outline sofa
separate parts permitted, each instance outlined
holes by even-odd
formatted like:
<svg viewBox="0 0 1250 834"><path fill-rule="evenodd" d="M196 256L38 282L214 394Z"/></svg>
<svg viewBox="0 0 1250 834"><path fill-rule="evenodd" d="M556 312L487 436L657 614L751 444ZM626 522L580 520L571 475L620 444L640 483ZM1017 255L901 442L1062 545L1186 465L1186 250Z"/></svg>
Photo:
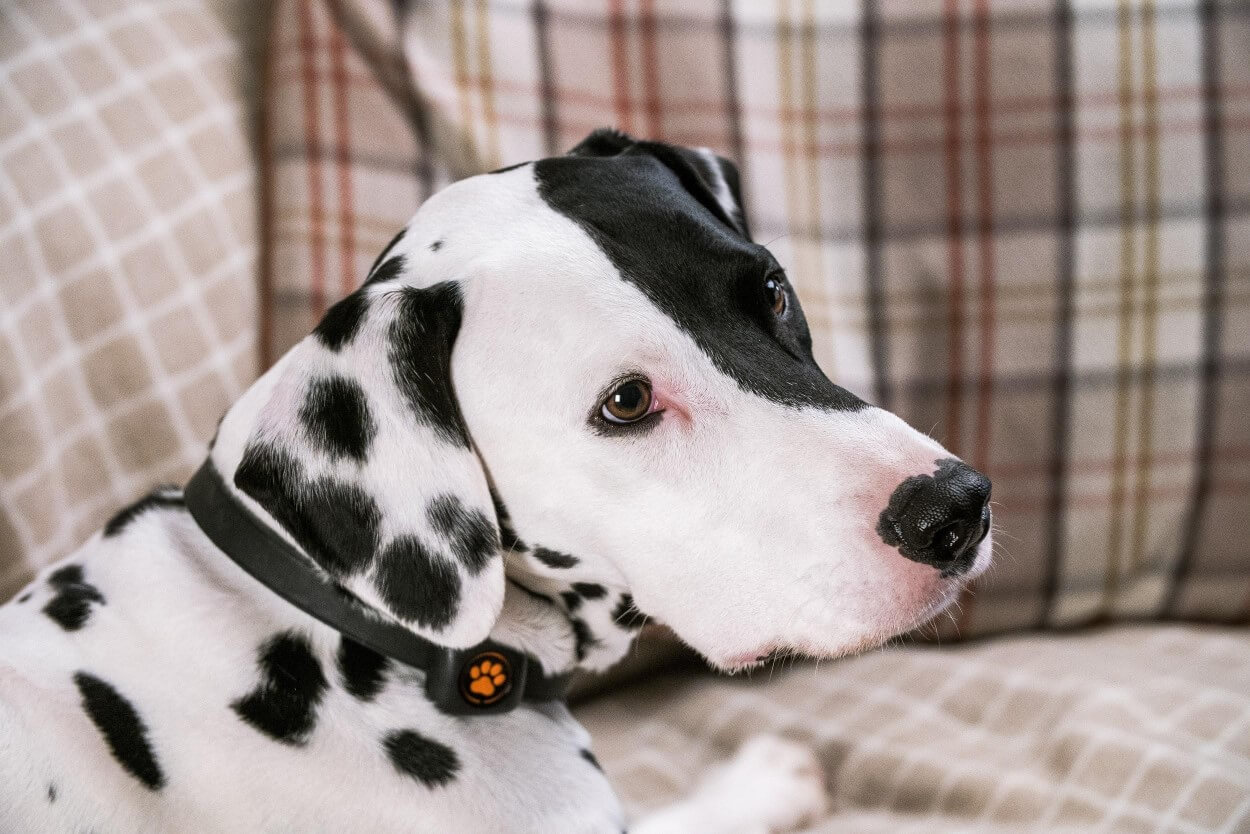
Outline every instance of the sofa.
<svg viewBox="0 0 1250 834"><path fill-rule="evenodd" d="M805 304L818 360L833 379L930 433L993 478L997 565L936 622L858 658L781 662L732 679L714 674L655 623L619 670L579 682L573 700L626 807L636 813L686 794L706 768L756 732L775 732L813 745L825 766L832 813L812 831L1250 831L1250 806L1250 342L1250 13L1238 2L912 3L512 0L441 4L379 0L11 0L0 13L0 600L90 536L115 509L161 482L182 483L201 458L224 407L361 279L378 252L432 191L461 177L568 149L596 126L715 150L739 163L753 236L776 252Z"/></svg>

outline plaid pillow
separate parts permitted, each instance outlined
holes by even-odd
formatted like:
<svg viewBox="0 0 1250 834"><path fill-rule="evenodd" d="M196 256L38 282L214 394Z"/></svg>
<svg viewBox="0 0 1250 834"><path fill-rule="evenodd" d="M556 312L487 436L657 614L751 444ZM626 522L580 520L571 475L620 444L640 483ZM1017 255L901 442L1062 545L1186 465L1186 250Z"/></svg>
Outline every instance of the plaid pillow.
<svg viewBox="0 0 1250 834"><path fill-rule="evenodd" d="M269 360L311 327L328 304L358 284L375 253L427 195L454 177L561 151L598 126L615 125L638 135L711 148L740 162L753 231L786 265L812 325L816 355L830 376L931 433L994 479L1000 565L968 591L942 635L1085 623L1111 618L1181 617L1243 622L1250 616L1250 419L1250 60L1250 19L1243 4L1189 2L971 5L857 4L688 2L635 4L492 0L471 4L401 3L398 21L384 0L286 0L277 4L268 80L263 344Z"/></svg>
<svg viewBox="0 0 1250 834"><path fill-rule="evenodd" d="M255 193L238 92L236 47L202 3L88 0L21 0L0 5L0 346L0 600L27 580L35 568L60 557L98 528L116 508L160 481L180 481L199 458L224 409L254 377Z"/></svg>

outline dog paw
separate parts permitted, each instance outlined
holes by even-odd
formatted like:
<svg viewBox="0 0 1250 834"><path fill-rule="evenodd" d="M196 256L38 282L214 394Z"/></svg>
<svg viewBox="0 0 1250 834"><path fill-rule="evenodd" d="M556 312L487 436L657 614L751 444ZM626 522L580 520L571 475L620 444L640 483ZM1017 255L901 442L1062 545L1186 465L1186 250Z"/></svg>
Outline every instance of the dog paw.
<svg viewBox="0 0 1250 834"><path fill-rule="evenodd" d="M735 821L740 831L789 832L826 816L829 809L823 769L814 752L805 746L774 736L760 735L745 742L735 756L712 772L698 790L701 803L718 807L724 812L724 819Z"/></svg>
<svg viewBox="0 0 1250 834"><path fill-rule="evenodd" d="M470 668L469 673L470 680L469 687L470 691L483 697L489 697L495 694L496 690L506 682L507 677L500 663L489 660L484 660Z"/></svg>

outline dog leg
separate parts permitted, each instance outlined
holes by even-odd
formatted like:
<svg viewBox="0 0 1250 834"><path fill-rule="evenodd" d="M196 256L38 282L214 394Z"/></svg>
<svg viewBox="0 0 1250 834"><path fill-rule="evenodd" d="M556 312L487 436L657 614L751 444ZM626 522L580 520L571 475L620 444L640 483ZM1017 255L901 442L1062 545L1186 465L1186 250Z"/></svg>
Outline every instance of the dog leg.
<svg viewBox="0 0 1250 834"><path fill-rule="evenodd" d="M719 765L705 777L690 797L652 813L630 828L632 834L774 834L792 831L824 816L829 811L823 772L814 753L808 748L774 736L757 736L747 741L732 759Z"/></svg>

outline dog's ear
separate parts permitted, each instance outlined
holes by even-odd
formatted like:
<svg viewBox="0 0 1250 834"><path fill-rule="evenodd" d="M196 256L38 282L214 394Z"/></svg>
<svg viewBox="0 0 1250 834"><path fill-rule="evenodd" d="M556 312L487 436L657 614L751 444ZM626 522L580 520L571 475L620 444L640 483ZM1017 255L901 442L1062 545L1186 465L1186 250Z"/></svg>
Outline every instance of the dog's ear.
<svg viewBox="0 0 1250 834"><path fill-rule="evenodd" d="M459 648L485 640L498 616L504 596L504 571L498 526L485 472L465 427L450 377L451 354L460 324L462 305L458 284L447 282L421 289L375 279L333 307L315 331L282 359L259 384L233 482L238 489L266 511L325 574L365 605L439 643ZM388 272L400 275L402 260Z"/></svg>
<svg viewBox="0 0 1250 834"><path fill-rule="evenodd" d="M623 132L607 127L593 132L568 153L573 156L608 157L632 154L645 154L654 157L671 169L686 189L719 218L737 232L750 240L750 232L744 209L738 169L733 162L705 148L690 148L658 142L640 141Z"/></svg>

